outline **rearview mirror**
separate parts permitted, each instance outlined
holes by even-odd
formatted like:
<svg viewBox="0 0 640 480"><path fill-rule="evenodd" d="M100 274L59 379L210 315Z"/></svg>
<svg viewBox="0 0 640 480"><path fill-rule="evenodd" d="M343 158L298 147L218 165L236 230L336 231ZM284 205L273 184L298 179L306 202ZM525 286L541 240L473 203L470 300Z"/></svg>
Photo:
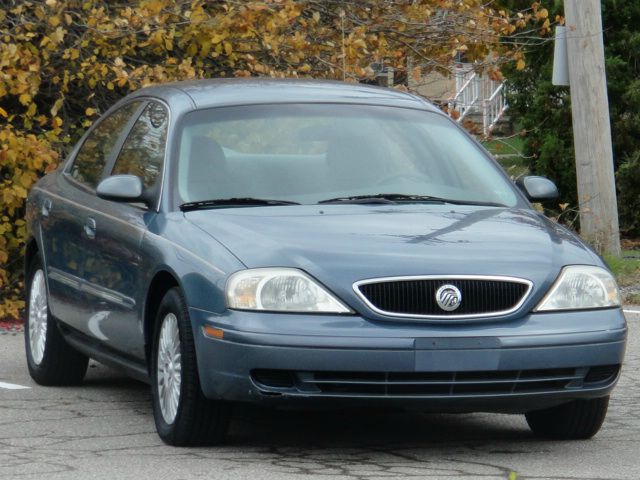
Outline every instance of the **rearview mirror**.
<svg viewBox="0 0 640 480"><path fill-rule="evenodd" d="M126 202L145 201L141 198L143 191L143 187L141 179L134 175L116 175L103 179L98 185L96 191L98 197L108 200Z"/></svg>
<svg viewBox="0 0 640 480"><path fill-rule="evenodd" d="M550 180L544 177L538 176L525 176L517 179L516 184L531 202L540 202L549 200L553 200L559 197L559 192L555 184Z"/></svg>

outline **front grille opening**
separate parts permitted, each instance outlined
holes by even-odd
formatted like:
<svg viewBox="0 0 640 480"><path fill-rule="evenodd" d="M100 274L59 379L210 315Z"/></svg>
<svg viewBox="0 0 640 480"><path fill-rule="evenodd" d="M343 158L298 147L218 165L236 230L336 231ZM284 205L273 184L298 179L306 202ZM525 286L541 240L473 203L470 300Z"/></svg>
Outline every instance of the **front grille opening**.
<svg viewBox="0 0 640 480"><path fill-rule="evenodd" d="M514 385L514 392L522 392L545 391L555 391L562 390L566 388L570 382L569 380L545 380L547 381L528 382L524 382L518 383Z"/></svg>
<svg viewBox="0 0 640 480"><path fill-rule="evenodd" d="M493 315L511 311L519 305L530 290L530 283L519 279L507 280L497 280L486 278L464 278L456 279L426 278L424 279L390 280L382 280L357 285L356 290L363 297L376 309L384 313L396 315L411 315L440 317L455 316ZM461 294L460 306L452 311L446 311L437 304L436 295L439 288L446 284L450 284L458 288Z"/></svg>
<svg viewBox="0 0 640 480"><path fill-rule="evenodd" d="M571 376L575 374L575 369L571 368L560 368L558 369L546 369L528 370L524 370L521 372L520 379L530 379L543 377L556 376Z"/></svg>
<svg viewBox="0 0 640 480"><path fill-rule="evenodd" d="M486 380L517 380L519 371L496 371L494 372L461 372L456 375L456 380L461 381Z"/></svg>
<svg viewBox="0 0 640 480"><path fill-rule="evenodd" d="M385 381L385 372L315 372L314 375L315 380L320 381L328 380L331 381L356 381L360 382L365 381Z"/></svg>
<svg viewBox="0 0 640 480"><path fill-rule="evenodd" d="M336 394L349 394L372 395L385 395L385 384L364 384L356 383L352 384L332 383L318 385L320 392Z"/></svg>
<svg viewBox="0 0 640 480"><path fill-rule="evenodd" d="M347 371L298 371L258 369L250 372L254 381L262 390L281 394L286 392L308 395L399 397L406 396L421 397L437 397L521 394L525 393L573 391L580 388L587 388L593 384L600 384L613 381L619 372L620 364L587 368L566 368L494 371L434 372L369 372Z"/></svg>
<svg viewBox="0 0 640 480"><path fill-rule="evenodd" d="M292 388L295 383L295 377L293 372L285 370L254 370L250 373L256 383L269 387L276 388Z"/></svg>
<svg viewBox="0 0 640 480"><path fill-rule="evenodd" d="M603 366L591 367L585 377L585 383L598 383L613 380L617 376L620 369L620 365L607 365Z"/></svg>

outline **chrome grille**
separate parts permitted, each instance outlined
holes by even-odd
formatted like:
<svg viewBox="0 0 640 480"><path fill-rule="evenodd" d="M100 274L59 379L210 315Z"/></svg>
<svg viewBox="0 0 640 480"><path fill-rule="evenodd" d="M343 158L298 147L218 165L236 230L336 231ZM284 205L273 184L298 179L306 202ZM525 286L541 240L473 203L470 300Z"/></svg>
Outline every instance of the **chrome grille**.
<svg viewBox="0 0 640 480"><path fill-rule="evenodd" d="M440 277L401 277L366 280L354 283L354 289L370 308L380 314L421 318L475 318L508 314L518 309L526 299L532 287L532 283L524 279L509 277L488 277L468 276ZM438 306L435 293L444 285L453 285L461 292L460 306L453 311L446 311Z"/></svg>

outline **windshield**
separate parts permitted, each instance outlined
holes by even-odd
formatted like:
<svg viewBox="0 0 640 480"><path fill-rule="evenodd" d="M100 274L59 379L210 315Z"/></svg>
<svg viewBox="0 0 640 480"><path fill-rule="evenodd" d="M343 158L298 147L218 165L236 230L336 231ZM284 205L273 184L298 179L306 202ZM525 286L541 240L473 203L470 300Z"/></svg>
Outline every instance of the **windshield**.
<svg viewBox="0 0 640 480"><path fill-rule="evenodd" d="M178 204L226 199L266 199L303 204L312 204L333 199L393 194L397 200L406 195L405 201L420 201L419 197L434 197L462 203L481 203L514 206L519 201L509 181L467 136L446 119L435 113L405 108L341 104L283 104L227 107L196 111L187 114L180 129L176 192Z"/></svg>

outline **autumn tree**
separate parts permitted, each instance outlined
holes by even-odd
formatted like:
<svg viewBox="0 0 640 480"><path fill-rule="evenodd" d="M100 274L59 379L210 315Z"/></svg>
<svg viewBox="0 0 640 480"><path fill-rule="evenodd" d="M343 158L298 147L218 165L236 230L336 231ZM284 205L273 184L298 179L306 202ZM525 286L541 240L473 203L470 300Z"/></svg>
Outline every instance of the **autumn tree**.
<svg viewBox="0 0 640 480"><path fill-rule="evenodd" d="M274 0L252 1L228 0L160 0L122 1L88 0L4 1L0 14L0 272L0 316L17 316L24 303L20 299L22 249L25 236L23 205L28 190L42 173L54 168L86 128L117 99L142 86L154 83L205 77L254 76L335 78L356 81L373 76L372 63L389 65L405 76L408 56L423 68L447 72L453 59L461 54L477 67L499 77L500 64L510 60L523 67L522 45L533 33L550 28L547 11L535 3L529 9L511 14L485 0L363 0L355 1L321 0Z"/></svg>

